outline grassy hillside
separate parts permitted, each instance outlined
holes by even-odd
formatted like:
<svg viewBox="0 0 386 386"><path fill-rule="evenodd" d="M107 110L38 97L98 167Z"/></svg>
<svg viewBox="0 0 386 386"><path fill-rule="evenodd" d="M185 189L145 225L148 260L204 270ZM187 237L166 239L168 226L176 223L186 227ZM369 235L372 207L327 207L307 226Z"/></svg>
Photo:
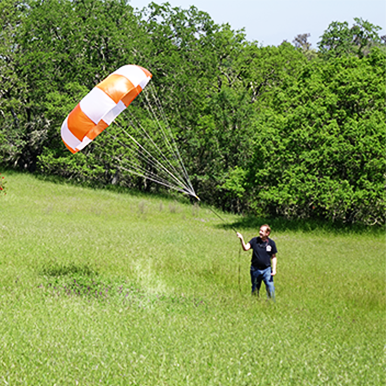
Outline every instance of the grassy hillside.
<svg viewBox="0 0 386 386"><path fill-rule="evenodd" d="M272 236L278 247L278 274L275 279L277 303L251 298L249 280L250 252L240 252L238 238L208 209L173 199L113 192L42 181L28 175L6 174L8 193L0 199L0 384L23 385L319 385L377 385L385 383L383 346L385 333L385 244L383 235L342 230L338 233L326 229L283 226L276 220ZM230 224L234 224L247 241L256 234L256 228L240 217L222 214Z"/></svg>

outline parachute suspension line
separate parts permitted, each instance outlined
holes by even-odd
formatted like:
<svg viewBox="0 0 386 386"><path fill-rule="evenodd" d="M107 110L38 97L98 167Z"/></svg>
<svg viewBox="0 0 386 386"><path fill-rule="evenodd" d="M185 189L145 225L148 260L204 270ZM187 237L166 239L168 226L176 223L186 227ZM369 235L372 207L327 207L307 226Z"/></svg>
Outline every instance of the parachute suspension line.
<svg viewBox="0 0 386 386"><path fill-rule="evenodd" d="M171 152L171 153L175 159L175 155L174 150L169 140L167 135L165 133L163 126L161 125L159 117L158 117L153 108L148 96L148 89L144 89L147 91L143 93L145 97L147 104L145 107L151 119L152 116L157 123L157 124L162 134L166 144ZM163 123L166 124L165 120Z"/></svg>
<svg viewBox="0 0 386 386"><path fill-rule="evenodd" d="M158 175L151 172L138 165L133 163L128 160L124 160L119 158L115 156L112 158L117 160L121 163L126 162L130 168L130 169L120 165L116 165L117 168L127 171L131 173L152 181L172 189L185 193L190 194L190 192L186 191L185 186L183 190L180 186L174 185L169 181L163 178ZM101 153L107 157L111 157L112 156L102 151ZM94 144L98 144L100 146L96 141Z"/></svg>
<svg viewBox="0 0 386 386"><path fill-rule="evenodd" d="M131 147L121 142L115 137L109 133L110 136L117 140L120 145L126 147L134 153L140 158L153 166L157 169L165 173L173 179L175 184L181 186L185 190L190 193L188 187L172 173L156 158L147 150L133 137L126 131L121 127L120 128L124 134L125 133L137 146L137 148ZM138 165L135 166L139 169L141 169L147 173L151 173L155 176L155 174L143 168ZM138 148L145 153L135 152ZM135 164L131 163L131 165L133 168ZM130 161L125 161L128 162Z"/></svg>
<svg viewBox="0 0 386 386"><path fill-rule="evenodd" d="M179 188L175 186L169 185L171 184L163 183L162 181L154 179L148 176L142 174L134 170L130 169L128 169L123 166L118 165L118 168L126 171L132 174L134 174L140 177L143 177L158 184L168 187L169 189L173 189L178 191L182 193L186 193L186 191Z"/></svg>
<svg viewBox="0 0 386 386"><path fill-rule="evenodd" d="M175 181L171 181L170 176L166 175L162 176L159 169L156 173L149 170L142 166L141 166L134 162L127 159L122 159L118 157L112 157L116 160L130 167L131 170L136 170L137 172L136 174L152 180L152 181L159 182L166 186L170 187L174 187L178 186L178 189L185 192L190 193L185 186L180 183ZM146 159L139 154L135 154L135 156ZM133 149L128 149L131 150Z"/></svg>
<svg viewBox="0 0 386 386"><path fill-rule="evenodd" d="M149 90L153 97L159 110L160 111L171 139L174 146L174 149L177 156L177 158L181 166L181 168L185 177L185 179L189 186L192 190L194 193L194 189L191 183L190 179L183 162L175 140L172 133L169 123L165 114L161 103L157 95L155 87L151 84Z"/></svg>
<svg viewBox="0 0 386 386"><path fill-rule="evenodd" d="M144 172L143 174L136 164L133 167L133 169L129 169L123 166L119 165L116 166L121 169L129 172L136 175L157 183L167 187L171 189L173 189L183 193L187 193L186 189L181 189L180 187L173 185L168 181L156 175L145 170L145 174ZM116 157L113 157L116 159L121 162L124 161ZM129 162L128 164L129 168L131 165Z"/></svg>
<svg viewBox="0 0 386 386"><path fill-rule="evenodd" d="M171 145L167 135L165 133L164 129L160 123L159 120L152 107L152 105L149 99L147 89L145 89L144 95L148 106L146 106L147 110L152 114L156 121L164 137L165 142L168 146L173 156L177 162L180 169L184 177L185 182L186 182L194 194L195 197L194 190L190 182L190 180L183 163L176 144L166 118L163 113L163 120L165 125L168 130L170 139L172 143ZM162 113L162 106L160 105L156 107L158 107L160 112ZM153 91L152 97L156 100L155 95ZM152 87L149 87L150 90L154 91Z"/></svg>
<svg viewBox="0 0 386 386"><path fill-rule="evenodd" d="M149 91L154 99L159 111L160 111L162 117L171 138L174 146L175 152L177 156L187 182L191 189L194 191L193 187L190 181L189 176L186 170L176 143L173 136L171 129L165 114L161 103L159 99L155 88L153 84L150 84ZM145 93L145 97L147 97L147 93Z"/></svg>
<svg viewBox="0 0 386 386"><path fill-rule="evenodd" d="M132 168L136 169L140 174L146 178L152 178L154 182L154 180L158 180L171 187L174 186L179 186L179 190L180 189L186 192L186 187L183 185L173 182L171 182L167 175L162 177L159 173L157 174L129 160L121 159L117 157L113 157L115 159L122 163L126 163L128 165Z"/></svg>
<svg viewBox="0 0 386 386"><path fill-rule="evenodd" d="M113 158L122 163L124 162L134 168L141 172L141 176L142 175L145 177L147 175L150 177L152 177L169 184L170 186L174 185L167 179L167 175L166 178L162 177L158 174L156 174L153 172L139 165L132 161L126 159L122 159L117 157L113 157ZM140 154L134 154L143 160L144 160L152 165L154 165L151 160L147 159ZM133 149L129 148L130 151L133 152ZM183 185L175 184L181 186L185 188Z"/></svg>
<svg viewBox="0 0 386 386"><path fill-rule="evenodd" d="M183 170L178 162L172 146L171 147L170 142L157 116L152 108L152 107L148 98L146 98L147 104L145 107L150 117L151 115L156 122L163 136L163 140L166 145L168 153L172 159L174 159L177 163L176 167L180 170L176 173L178 173L181 179L186 183L187 183L185 174L184 174ZM173 165L173 170L177 171L175 167ZM189 183L188 186L190 187Z"/></svg>
<svg viewBox="0 0 386 386"><path fill-rule="evenodd" d="M175 156L172 148L160 122L157 116L151 106L150 102L148 98L146 98L146 94L144 93L147 104L143 105L147 111L149 115L150 119L156 121L161 133L162 133L164 142L166 145L170 155L175 159Z"/></svg>
<svg viewBox="0 0 386 386"><path fill-rule="evenodd" d="M179 173L174 166L157 145L150 136L140 123L140 122L136 120L135 116L133 116L135 123L135 124L129 119L131 125L147 142L151 144L156 151L166 163L173 171L178 178L184 181L184 177ZM137 128L138 126L141 130L140 132Z"/></svg>

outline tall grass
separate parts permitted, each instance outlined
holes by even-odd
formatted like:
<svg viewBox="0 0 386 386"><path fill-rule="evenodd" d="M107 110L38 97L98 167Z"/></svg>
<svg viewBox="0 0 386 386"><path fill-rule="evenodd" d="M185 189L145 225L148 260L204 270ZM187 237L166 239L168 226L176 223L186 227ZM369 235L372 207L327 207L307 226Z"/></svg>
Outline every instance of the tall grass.
<svg viewBox="0 0 386 386"><path fill-rule="evenodd" d="M250 297L249 272L250 253L241 252L237 237L207 209L174 199L93 189L38 180L30 175L8 174L8 194L0 199L0 384L19 385L333 385L385 385L384 358L385 324L385 239L379 232L352 232L348 229L337 232L332 228L277 226L272 235L278 246L278 274L275 279L276 303ZM229 223L237 226L247 240L256 234L256 229L241 217L221 214Z"/></svg>

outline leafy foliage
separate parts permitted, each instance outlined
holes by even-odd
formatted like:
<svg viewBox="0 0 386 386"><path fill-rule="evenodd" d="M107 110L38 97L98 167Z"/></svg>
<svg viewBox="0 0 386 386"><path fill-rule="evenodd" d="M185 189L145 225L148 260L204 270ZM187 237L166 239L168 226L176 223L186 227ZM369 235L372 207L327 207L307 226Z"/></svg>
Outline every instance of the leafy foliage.
<svg viewBox="0 0 386 386"><path fill-rule="evenodd" d="M376 50L365 59L353 57L339 58L325 62L316 61L305 67L299 77L288 86L277 91L274 96L272 107L261 114L261 118L256 127L256 152L250 167L249 190L256 190L252 197L259 198L252 205L258 209L263 202L271 214L275 213L298 217L321 216L334 220L342 220L350 222L382 223L385 206L383 193L385 161L383 144L385 136L385 117L382 111L385 95L385 91L382 80L385 57Z"/></svg>
<svg viewBox="0 0 386 386"><path fill-rule="evenodd" d="M373 46L379 46L381 43L381 39L378 34L378 31L382 28L371 23L360 18L355 18L355 23L350 29L347 22L332 22L323 35L321 40L318 44L321 53L323 57L327 58L353 54L362 57L368 54Z"/></svg>

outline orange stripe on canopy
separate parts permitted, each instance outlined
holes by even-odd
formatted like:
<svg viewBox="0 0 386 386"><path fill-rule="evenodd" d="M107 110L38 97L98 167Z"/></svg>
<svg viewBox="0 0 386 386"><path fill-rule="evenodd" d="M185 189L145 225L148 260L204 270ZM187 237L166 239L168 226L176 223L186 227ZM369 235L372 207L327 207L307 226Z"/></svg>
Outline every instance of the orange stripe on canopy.
<svg viewBox="0 0 386 386"><path fill-rule="evenodd" d="M110 125L103 121L103 119L98 122L98 123L94 128L87 133L87 137L93 140Z"/></svg>
<svg viewBox="0 0 386 386"><path fill-rule="evenodd" d="M67 124L68 128L75 137L81 142L86 135L86 134L95 127L95 123L82 111L79 103L69 115Z"/></svg>
<svg viewBox="0 0 386 386"><path fill-rule="evenodd" d="M134 88L129 92L122 98L122 101L126 107L130 105L130 104L139 94L142 90L141 86L138 85L136 88Z"/></svg>
<svg viewBox="0 0 386 386"><path fill-rule="evenodd" d="M120 101L124 95L131 91L134 87L131 81L125 77L121 75L116 74L112 74L96 86L103 91L116 103Z"/></svg>

